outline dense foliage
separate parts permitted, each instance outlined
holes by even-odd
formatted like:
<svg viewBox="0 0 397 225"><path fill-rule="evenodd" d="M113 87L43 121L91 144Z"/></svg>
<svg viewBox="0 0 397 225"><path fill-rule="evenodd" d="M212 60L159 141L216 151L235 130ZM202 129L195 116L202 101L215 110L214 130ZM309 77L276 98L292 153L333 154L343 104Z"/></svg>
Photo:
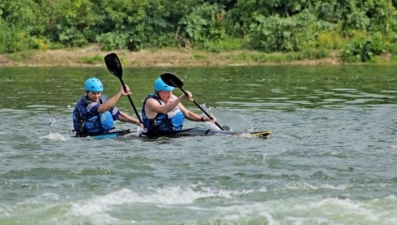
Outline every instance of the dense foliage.
<svg viewBox="0 0 397 225"><path fill-rule="evenodd" d="M346 61L369 61L372 56L394 52L397 39L397 32L396 0L295 0L173 0L0 0L0 53L10 53L30 49L48 49L83 46L92 43L99 43L103 50L123 49L136 50L152 47L158 48L175 46L188 49L192 48L208 50L216 52L246 49L268 52L281 52L316 51L323 52L339 50Z"/></svg>

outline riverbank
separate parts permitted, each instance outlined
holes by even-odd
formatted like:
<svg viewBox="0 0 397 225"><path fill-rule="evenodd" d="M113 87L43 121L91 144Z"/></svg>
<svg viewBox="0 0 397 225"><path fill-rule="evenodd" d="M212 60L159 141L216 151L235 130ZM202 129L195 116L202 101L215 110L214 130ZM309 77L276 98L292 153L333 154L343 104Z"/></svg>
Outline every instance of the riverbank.
<svg viewBox="0 0 397 225"><path fill-rule="evenodd" d="M260 52L250 51L238 51L219 53L180 49L158 49L156 50L143 50L136 52L121 50L112 51L116 53L121 60L124 67L185 67L208 66L241 66L262 65L285 64L317 65L322 64L333 65L342 64L340 56L336 53L332 53L329 57L320 59L309 59L297 60L292 57L286 57L285 54L268 54ZM89 46L91 47L72 49L48 50L27 51L10 54L0 54L0 66L6 67L17 66L66 66L71 67L100 66L104 66L103 57L111 51L102 51L97 46Z"/></svg>

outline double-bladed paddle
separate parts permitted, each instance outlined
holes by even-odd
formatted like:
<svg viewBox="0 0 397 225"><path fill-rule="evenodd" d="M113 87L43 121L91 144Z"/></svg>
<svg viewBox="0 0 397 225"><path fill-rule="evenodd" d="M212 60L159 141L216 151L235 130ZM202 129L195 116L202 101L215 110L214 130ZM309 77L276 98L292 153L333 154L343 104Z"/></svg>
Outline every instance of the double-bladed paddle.
<svg viewBox="0 0 397 225"><path fill-rule="evenodd" d="M105 63L110 73L119 78L120 81L124 89L124 91L126 91L126 87L125 84L122 79L122 74L123 74L121 62L118 57L115 53L109 53L111 54L107 54L104 58ZM127 95L128 98L132 107L133 107L135 113L140 123L142 123L142 121L136 108L130 96L131 95Z"/></svg>
<svg viewBox="0 0 397 225"><path fill-rule="evenodd" d="M178 87L185 95L187 95L186 91L182 88L183 84L183 83L175 74L168 72L167 72L160 75L161 78L166 84L174 87ZM194 100L192 100L195 105L207 116L212 120L212 118L198 103ZM224 128L220 126L216 121L215 123L219 129L224 130Z"/></svg>

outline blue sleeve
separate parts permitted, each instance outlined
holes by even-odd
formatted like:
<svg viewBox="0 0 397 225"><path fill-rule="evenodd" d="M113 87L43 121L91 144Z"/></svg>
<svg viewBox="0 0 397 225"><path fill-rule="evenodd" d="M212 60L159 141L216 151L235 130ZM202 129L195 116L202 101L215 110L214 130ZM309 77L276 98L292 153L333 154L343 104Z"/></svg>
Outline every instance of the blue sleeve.
<svg viewBox="0 0 397 225"><path fill-rule="evenodd" d="M86 107L85 100L86 99L82 98L77 102L75 109L77 115L78 113L78 117L85 119L88 117L88 112Z"/></svg>
<svg viewBox="0 0 397 225"><path fill-rule="evenodd" d="M118 108L117 107L113 107L111 110L112 115L113 119L114 120L118 120L120 115L120 112Z"/></svg>

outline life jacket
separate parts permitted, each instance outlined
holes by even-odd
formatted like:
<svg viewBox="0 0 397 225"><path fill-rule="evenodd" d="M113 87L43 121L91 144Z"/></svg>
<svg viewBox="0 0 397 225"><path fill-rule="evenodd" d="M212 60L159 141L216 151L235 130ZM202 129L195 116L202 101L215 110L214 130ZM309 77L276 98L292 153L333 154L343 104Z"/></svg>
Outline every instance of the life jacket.
<svg viewBox="0 0 397 225"><path fill-rule="evenodd" d="M107 112L102 113L97 116L92 117L87 120L84 124L84 128L87 134L89 135L102 134L107 133L112 129L114 128L114 123L111 112L109 111L105 111Z"/></svg>
<svg viewBox="0 0 397 225"><path fill-rule="evenodd" d="M73 116L74 126L76 132L76 136L84 137L85 136L100 134L105 134L114 128L114 119L111 112L109 110L105 112L101 113L96 116L93 116L87 119L82 115L78 106L76 106L73 112ZM86 108L90 101L87 100L86 97L82 97L79 102L80 106ZM101 105L105 100L104 97L101 97L100 101Z"/></svg>
<svg viewBox="0 0 397 225"><path fill-rule="evenodd" d="M166 114L164 114L158 113L154 119L149 119L146 114L145 111L145 107L146 103L149 98L153 98L158 101L161 105L165 104L157 95L152 93L147 96L143 104L142 111L143 126L146 128L148 133L153 133L164 132L177 131L182 129L183 124L184 120L184 116L182 112L179 107L177 107L170 112Z"/></svg>

